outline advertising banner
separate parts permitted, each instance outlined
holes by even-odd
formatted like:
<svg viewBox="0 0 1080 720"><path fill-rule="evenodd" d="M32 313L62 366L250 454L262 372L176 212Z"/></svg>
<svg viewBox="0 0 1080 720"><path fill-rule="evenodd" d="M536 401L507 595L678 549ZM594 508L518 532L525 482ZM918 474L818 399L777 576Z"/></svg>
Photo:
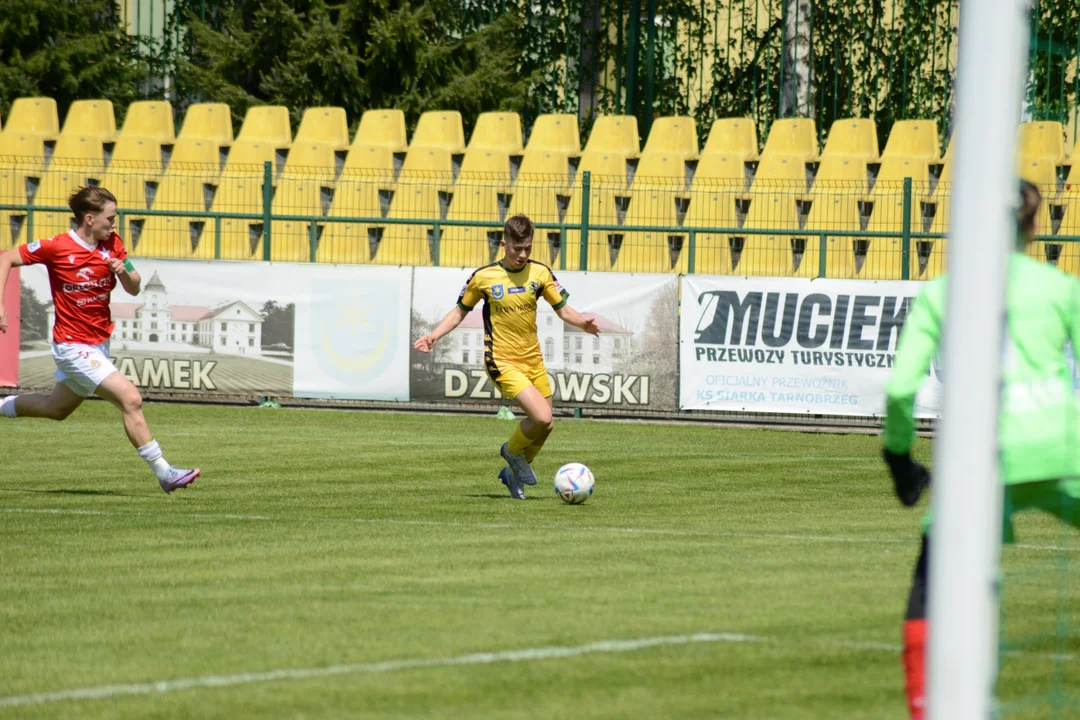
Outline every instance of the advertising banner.
<svg viewBox="0 0 1080 720"><path fill-rule="evenodd" d="M597 338L564 323L542 298L537 304L537 335L557 405L619 409L675 410L677 398L678 281L677 276L607 273L557 272L558 280L569 293L569 304L581 313L595 318L603 333ZM431 354L412 351L410 386L411 400L438 402L492 402L500 397L484 371L484 323L479 304L452 333L440 340ZM413 286L412 336L414 340L430 331L455 304L458 296L472 271L448 268L416 268Z"/></svg>
<svg viewBox="0 0 1080 720"><path fill-rule="evenodd" d="M3 304L7 317L8 327L6 333L0 335L0 387L16 387L19 383L19 362L21 299L20 268L12 268L8 278L3 299Z"/></svg>
<svg viewBox="0 0 1080 720"><path fill-rule="evenodd" d="M380 399L407 399L409 269L161 260L134 258L143 280L140 294L132 298L119 285L111 295L114 328L109 351L118 370L144 391ZM50 346L54 314L46 271L41 265L23 268L23 337L20 365L22 387L44 390L52 386L54 366Z"/></svg>
<svg viewBox="0 0 1080 720"><path fill-rule="evenodd" d="M884 412L884 387L895 359L896 344L911 305L923 283L904 281L864 281L686 276L682 280L682 308L680 326L680 409L877 416ZM941 392L940 362L936 362L917 398L916 414L921 417L937 417Z"/></svg>

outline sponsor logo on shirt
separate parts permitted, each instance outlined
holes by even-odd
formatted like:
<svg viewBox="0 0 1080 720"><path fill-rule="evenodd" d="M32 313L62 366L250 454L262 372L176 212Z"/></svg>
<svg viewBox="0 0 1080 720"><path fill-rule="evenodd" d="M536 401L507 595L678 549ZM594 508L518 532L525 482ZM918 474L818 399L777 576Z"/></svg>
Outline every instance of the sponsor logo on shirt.
<svg viewBox="0 0 1080 720"><path fill-rule="evenodd" d="M79 283L64 283L63 288L63 292L68 293L74 293L81 292L98 288L107 288L109 285L109 278L93 280Z"/></svg>
<svg viewBox="0 0 1080 720"><path fill-rule="evenodd" d="M492 296L495 300L501 300L504 295L504 287L501 283L496 285L492 286L491 290Z"/></svg>
<svg viewBox="0 0 1080 720"><path fill-rule="evenodd" d="M88 281L92 279L93 274L93 270L90 268L83 268L78 271L76 275L77 279L83 281Z"/></svg>
<svg viewBox="0 0 1080 720"><path fill-rule="evenodd" d="M539 296L540 292L540 285L534 281L529 284L534 296Z"/></svg>
<svg viewBox="0 0 1080 720"><path fill-rule="evenodd" d="M39 240L33 242L29 244L27 249L28 253L32 254L36 252L40 249L41 245L41 241Z"/></svg>
<svg viewBox="0 0 1080 720"><path fill-rule="evenodd" d="M74 265L76 256L74 254L70 254L69 256L68 254L69 264L70 264Z"/></svg>
<svg viewBox="0 0 1080 720"><path fill-rule="evenodd" d="M508 294L518 294L526 292L526 287L521 286L519 287L512 287L508 289Z"/></svg>

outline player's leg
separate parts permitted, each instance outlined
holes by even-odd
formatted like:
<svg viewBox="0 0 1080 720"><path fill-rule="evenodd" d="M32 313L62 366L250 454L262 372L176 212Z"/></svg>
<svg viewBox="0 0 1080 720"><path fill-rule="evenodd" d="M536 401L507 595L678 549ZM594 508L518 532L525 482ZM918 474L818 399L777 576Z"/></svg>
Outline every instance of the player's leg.
<svg viewBox="0 0 1080 720"><path fill-rule="evenodd" d="M929 551L929 535L923 534L921 550L913 575L913 580L908 600L903 629L904 648L902 656L905 676L905 689L910 716L914 720L923 720L924 714L925 673L928 624L927 626L926 612Z"/></svg>
<svg viewBox="0 0 1080 720"><path fill-rule="evenodd" d="M61 382L56 385L50 394L38 393L8 396L0 405L0 416L10 418L20 417L37 418L43 418L61 421L65 419L80 406L85 398Z"/></svg>
<svg viewBox="0 0 1080 720"><path fill-rule="evenodd" d="M164 457L158 442L154 440L146 422L142 408L143 401L139 390L125 376L118 372L112 372L101 381L95 391L98 396L110 402L121 410L125 431L130 441L140 455L150 466L163 489L167 492L190 485L200 476L200 470L196 469L192 470L173 468Z"/></svg>
<svg viewBox="0 0 1080 720"><path fill-rule="evenodd" d="M551 433L550 429L549 431L533 439L528 447L527 446L524 453L528 462L531 464L540 452L544 444ZM553 412L553 396L548 396L546 400L548 404L549 412Z"/></svg>
<svg viewBox="0 0 1080 720"><path fill-rule="evenodd" d="M553 428L551 404L534 385L530 384L517 392L513 399L526 416L517 427L509 440L503 447L502 455L519 481L529 485L535 485L536 477L525 455L525 449L538 440L542 444Z"/></svg>

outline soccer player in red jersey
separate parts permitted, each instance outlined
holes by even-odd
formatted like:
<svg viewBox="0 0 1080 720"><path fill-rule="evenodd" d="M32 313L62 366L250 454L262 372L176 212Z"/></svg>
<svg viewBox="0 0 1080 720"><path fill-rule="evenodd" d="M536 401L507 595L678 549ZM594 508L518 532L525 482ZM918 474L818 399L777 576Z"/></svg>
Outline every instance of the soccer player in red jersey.
<svg viewBox="0 0 1080 720"><path fill-rule="evenodd" d="M200 476L200 470L175 469L166 461L143 416L141 392L110 362L109 343L114 326L111 319L110 296L118 281L131 296L139 294L142 279L129 260L123 242L114 230L117 210L116 198L106 189L94 186L81 188L68 199L78 228L48 239L42 239L0 254L0 332L6 332L8 321L2 302L10 268L40 263L47 267L55 310L52 348L58 382L51 394L10 395L0 402L0 418L32 417L65 420L92 392L121 409L126 435L155 474L162 489L168 493L191 484Z"/></svg>

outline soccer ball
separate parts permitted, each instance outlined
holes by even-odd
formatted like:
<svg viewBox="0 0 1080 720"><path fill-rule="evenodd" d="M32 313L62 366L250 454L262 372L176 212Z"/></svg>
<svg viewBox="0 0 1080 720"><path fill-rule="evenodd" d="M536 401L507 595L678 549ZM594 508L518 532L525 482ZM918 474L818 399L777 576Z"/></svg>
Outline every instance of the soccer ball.
<svg viewBox="0 0 1080 720"><path fill-rule="evenodd" d="M585 465L578 463L568 463L560 468L556 473L554 479L554 485L555 493L565 502L569 504L579 504L584 502L592 495L594 488L594 478L592 473Z"/></svg>

